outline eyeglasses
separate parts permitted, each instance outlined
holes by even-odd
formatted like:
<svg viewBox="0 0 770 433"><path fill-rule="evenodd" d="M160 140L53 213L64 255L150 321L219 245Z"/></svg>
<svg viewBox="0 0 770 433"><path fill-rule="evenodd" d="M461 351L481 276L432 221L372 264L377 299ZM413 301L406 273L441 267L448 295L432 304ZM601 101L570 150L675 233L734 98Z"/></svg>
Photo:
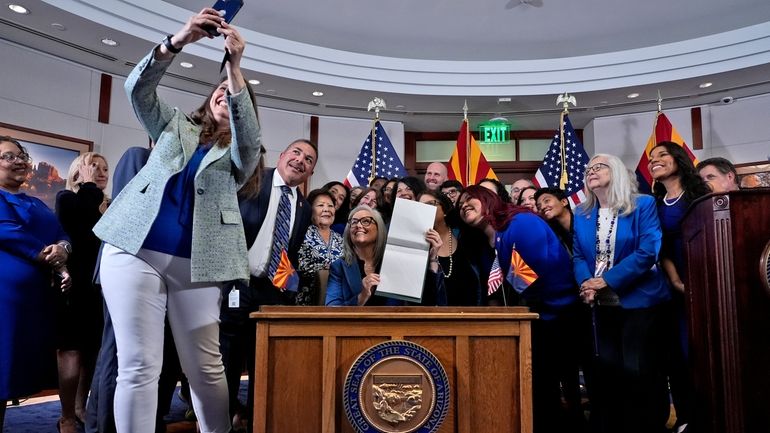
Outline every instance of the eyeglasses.
<svg viewBox="0 0 770 433"><path fill-rule="evenodd" d="M352 218L348 220L348 224L352 227L358 224L360 224L362 227L366 228L370 226L374 223L376 226L376 221L371 217L366 217L362 218Z"/></svg>
<svg viewBox="0 0 770 433"><path fill-rule="evenodd" d="M600 162L598 163L593 164L595 165L590 166L585 169L585 175L587 176L593 173L595 173L605 168L609 168L609 165Z"/></svg>
<svg viewBox="0 0 770 433"><path fill-rule="evenodd" d="M453 188L452 189L448 189L444 191L444 194L448 196L453 197L459 194L459 192L457 189Z"/></svg>
<svg viewBox="0 0 770 433"><path fill-rule="evenodd" d="M31 163L32 159L29 154L25 153L16 154L11 152L7 152L0 155L0 159L9 163L13 163L18 160L25 163Z"/></svg>

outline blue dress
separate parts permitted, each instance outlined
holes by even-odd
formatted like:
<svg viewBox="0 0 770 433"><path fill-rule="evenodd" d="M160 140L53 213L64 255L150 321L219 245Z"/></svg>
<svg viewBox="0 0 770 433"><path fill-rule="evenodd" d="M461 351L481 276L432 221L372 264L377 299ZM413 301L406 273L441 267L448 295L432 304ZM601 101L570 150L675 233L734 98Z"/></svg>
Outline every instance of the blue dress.
<svg viewBox="0 0 770 433"><path fill-rule="evenodd" d="M55 385L48 381L48 372L55 373L55 347L54 308L56 289L51 286L51 271L49 267L36 261L36 257L45 246L68 239L52 211L39 199L22 194L13 194L0 189L0 348L0 401L34 394L47 386Z"/></svg>

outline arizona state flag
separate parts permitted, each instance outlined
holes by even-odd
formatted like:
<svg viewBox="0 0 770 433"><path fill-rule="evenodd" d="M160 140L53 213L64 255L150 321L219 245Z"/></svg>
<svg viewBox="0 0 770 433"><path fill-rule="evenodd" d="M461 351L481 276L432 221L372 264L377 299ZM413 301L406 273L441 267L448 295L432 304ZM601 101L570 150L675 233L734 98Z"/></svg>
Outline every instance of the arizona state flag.
<svg viewBox="0 0 770 433"><path fill-rule="evenodd" d="M288 257L286 250L282 248L280 260L277 267L275 275L273 278L273 285L282 291L289 290L295 293L298 289L299 278Z"/></svg>
<svg viewBox="0 0 770 433"><path fill-rule="evenodd" d="M467 119L464 119L458 137L456 147L448 163L448 179L453 179L457 180L465 187L476 184L483 179L488 178L498 179L496 175L490 166L473 136L470 133Z"/></svg>
<svg viewBox="0 0 770 433"><path fill-rule="evenodd" d="M657 112L653 130L642 155L636 169L636 174L639 185L639 191L643 193L650 193L652 189L652 178L648 168L648 164L649 160L648 156L650 151L659 143L665 141L670 141L678 144L683 147L693 164L697 165L698 161L683 139L670 122L666 115L661 112Z"/></svg>
<svg viewBox="0 0 770 433"><path fill-rule="evenodd" d="M506 279L516 291L516 292L521 293L540 277L538 276L523 259L515 248L512 250L511 265L507 274Z"/></svg>

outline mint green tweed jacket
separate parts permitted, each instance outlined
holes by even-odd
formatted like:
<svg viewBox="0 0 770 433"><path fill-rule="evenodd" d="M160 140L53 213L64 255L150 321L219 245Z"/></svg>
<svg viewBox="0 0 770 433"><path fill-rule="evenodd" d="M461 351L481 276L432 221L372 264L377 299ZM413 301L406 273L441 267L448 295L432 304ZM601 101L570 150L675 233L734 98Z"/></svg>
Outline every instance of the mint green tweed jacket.
<svg viewBox="0 0 770 433"><path fill-rule="evenodd" d="M192 282L217 282L249 278L247 251L244 232L236 194L239 187L252 173L257 165L261 145L260 128L254 108L245 88L240 93L227 96L233 142L227 148L213 147L205 156L195 176L195 200L193 214L191 265ZM178 109L170 106L159 99L155 90L171 61L158 61L153 58L153 51L136 66L126 80L125 89L136 114L145 129L156 144L147 163L114 200L93 230L101 240L132 254L136 254L142 246L159 211L165 188L170 177L182 170L189 161L199 143L200 128Z"/></svg>

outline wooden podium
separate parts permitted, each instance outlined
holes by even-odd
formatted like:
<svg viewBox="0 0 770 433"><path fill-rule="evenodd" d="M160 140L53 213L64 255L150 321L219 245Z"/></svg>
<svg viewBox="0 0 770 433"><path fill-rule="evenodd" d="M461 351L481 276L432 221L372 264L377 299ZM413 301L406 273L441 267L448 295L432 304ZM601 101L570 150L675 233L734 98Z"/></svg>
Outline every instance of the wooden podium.
<svg viewBox="0 0 770 433"><path fill-rule="evenodd" d="M343 388L348 371L358 356L374 345L390 340L406 340L424 347L438 359L447 373L451 392L448 415L438 431L469 433L485 432L530 433L532 429L531 321L538 316L522 307L264 307L250 316L257 320L254 410L254 433L322 432L326 433L355 432L344 412L342 402Z"/></svg>
<svg viewBox="0 0 770 433"><path fill-rule="evenodd" d="M770 431L770 293L763 286L760 274L760 262L763 251L770 240L770 189L755 189L707 196L695 204L688 213L682 225L685 245L685 255L688 266L684 281L687 292L691 366L696 390L695 431L707 433L757 433Z"/></svg>

